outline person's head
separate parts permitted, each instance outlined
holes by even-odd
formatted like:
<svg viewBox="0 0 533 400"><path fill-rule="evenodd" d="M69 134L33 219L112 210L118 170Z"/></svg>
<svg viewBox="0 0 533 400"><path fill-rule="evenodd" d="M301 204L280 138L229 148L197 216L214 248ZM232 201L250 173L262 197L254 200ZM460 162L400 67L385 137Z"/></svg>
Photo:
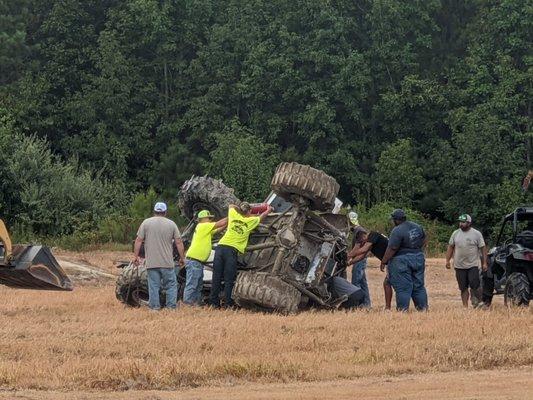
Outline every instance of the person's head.
<svg viewBox="0 0 533 400"><path fill-rule="evenodd" d="M470 215L466 214L463 214L459 216L458 220L460 229L464 231L468 231L471 227L472 223L472 219Z"/></svg>
<svg viewBox="0 0 533 400"><path fill-rule="evenodd" d="M252 207L251 206L248 202L241 202L238 208L238 212L242 215L244 216L248 216L251 212Z"/></svg>
<svg viewBox="0 0 533 400"><path fill-rule="evenodd" d="M357 226L359 225L358 216L357 212L351 211L348 213L348 217L352 225Z"/></svg>
<svg viewBox="0 0 533 400"><path fill-rule="evenodd" d="M403 209L395 209L391 214L391 218L395 226L396 226L406 221L407 219L407 217Z"/></svg>
<svg viewBox="0 0 533 400"><path fill-rule="evenodd" d="M209 210L203 210L199 212L197 216L198 220L198 223L203 223L210 222L214 219L214 215L211 214Z"/></svg>
<svg viewBox="0 0 533 400"><path fill-rule="evenodd" d="M367 239L368 235L368 231L363 228L364 227L358 226L356 227L355 227L353 232L354 238L356 243L361 244L365 243Z"/></svg>
<svg viewBox="0 0 533 400"><path fill-rule="evenodd" d="M157 202L154 206L154 214L160 216L165 216L167 212L167 207L166 203L162 202Z"/></svg>

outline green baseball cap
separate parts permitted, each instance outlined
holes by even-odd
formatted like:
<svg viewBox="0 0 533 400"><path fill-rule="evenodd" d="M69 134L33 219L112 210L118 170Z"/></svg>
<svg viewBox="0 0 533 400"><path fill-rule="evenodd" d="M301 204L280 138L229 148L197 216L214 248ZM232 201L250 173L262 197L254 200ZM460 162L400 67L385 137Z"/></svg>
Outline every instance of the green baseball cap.
<svg viewBox="0 0 533 400"><path fill-rule="evenodd" d="M471 223L472 221L472 219L470 215L466 214L463 214L458 217L458 221L462 222L466 222Z"/></svg>
<svg viewBox="0 0 533 400"><path fill-rule="evenodd" d="M198 219L207 218L214 218L214 215L211 214L209 210L203 210L198 213Z"/></svg>

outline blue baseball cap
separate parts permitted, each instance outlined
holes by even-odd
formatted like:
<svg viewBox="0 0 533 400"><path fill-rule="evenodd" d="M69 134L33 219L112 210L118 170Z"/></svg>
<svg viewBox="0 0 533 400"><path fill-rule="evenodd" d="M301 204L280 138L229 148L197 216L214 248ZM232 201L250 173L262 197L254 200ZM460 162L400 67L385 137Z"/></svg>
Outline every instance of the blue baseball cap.
<svg viewBox="0 0 533 400"><path fill-rule="evenodd" d="M167 211L167 207L166 203L162 202L157 202L154 207L154 211L157 212L165 212Z"/></svg>
<svg viewBox="0 0 533 400"><path fill-rule="evenodd" d="M395 220L400 220L406 218L406 214L405 214L404 210L400 209L395 209L391 214L391 218Z"/></svg>

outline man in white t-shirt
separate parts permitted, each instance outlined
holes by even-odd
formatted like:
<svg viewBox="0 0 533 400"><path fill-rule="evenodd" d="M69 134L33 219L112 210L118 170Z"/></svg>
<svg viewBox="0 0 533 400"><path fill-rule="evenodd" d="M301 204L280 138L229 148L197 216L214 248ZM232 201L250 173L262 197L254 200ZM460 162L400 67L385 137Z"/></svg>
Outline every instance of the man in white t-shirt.
<svg viewBox="0 0 533 400"><path fill-rule="evenodd" d="M469 293L469 288L472 304L475 307L480 299L480 285L479 268L487 269L487 250L485 242L481 233L472 227L472 218L467 214L463 214L458 218L459 224L459 229L455 230L450 238L446 256L446 268L450 270L452 257L459 288L461 292L461 298L464 307L468 307Z"/></svg>

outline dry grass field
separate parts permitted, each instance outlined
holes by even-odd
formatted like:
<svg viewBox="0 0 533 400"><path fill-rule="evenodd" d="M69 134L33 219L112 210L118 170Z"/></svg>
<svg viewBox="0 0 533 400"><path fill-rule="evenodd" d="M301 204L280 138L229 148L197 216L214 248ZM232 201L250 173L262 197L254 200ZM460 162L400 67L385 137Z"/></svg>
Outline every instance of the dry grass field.
<svg viewBox="0 0 533 400"><path fill-rule="evenodd" d="M442 397L433 392L433 398L533 398L533 310L507 310L499 297L491 311L462 310L452 271L445 270L441 259L432 259L428 261L427 282L431 309L429 313L383 312L382 274L373 262L368 271L374 310L347 312L308 312L291 316L270 315L239 311L217 311L183 307L174 312L166 311L154 313L147 310L126 308L114 298L114 280L104 277L80 277L74 292L58 293L0 288L0 399L23 398L91 399L140 398L150 400L173 398L303 398L349 398L348 393L367 393L366 398L382 398L388 386L392 398L416 398L412 390L421 384L419 393L429 393L430 387L440 388ZM108 273L116 274L111 261L131 257L128 253L99 252L88 254L56 252L61 259L97 266ZM450 395L450 391L462 389L461 382L475 391L462 397ZM501 382L500 386L490 386L489 382ZM358 384L367 391L357 391ZM383 392L371 391L383 387Z"/></svg>

